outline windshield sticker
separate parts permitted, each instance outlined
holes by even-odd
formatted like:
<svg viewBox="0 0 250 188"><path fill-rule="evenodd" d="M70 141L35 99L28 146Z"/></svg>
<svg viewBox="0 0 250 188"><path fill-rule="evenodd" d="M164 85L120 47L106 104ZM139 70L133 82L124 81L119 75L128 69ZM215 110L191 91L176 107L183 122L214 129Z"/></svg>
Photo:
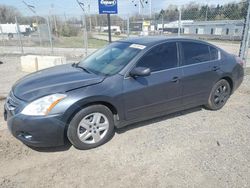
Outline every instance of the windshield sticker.
<svg viewBox="0 0 250 188"><path fill-rule="evenodd" d="M146 46L137 44L133 44L129 46L132 48L134 48L142 50L146 48Z"/></svg>

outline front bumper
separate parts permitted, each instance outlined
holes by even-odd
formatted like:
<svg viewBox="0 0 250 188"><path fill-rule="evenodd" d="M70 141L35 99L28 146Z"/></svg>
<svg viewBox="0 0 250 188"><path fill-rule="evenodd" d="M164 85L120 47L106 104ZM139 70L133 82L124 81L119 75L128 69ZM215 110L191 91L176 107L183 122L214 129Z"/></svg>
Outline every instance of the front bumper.
<svg viewBox="0 0 250 188"><path fill-rule="evenodd" d="M8 127L13 136L15 137L27 145L37 147L49 147L60 146L65 144L65 124L62 120L63 118L61 114L57 115L43 116L45 117L39 116L26 116L19 113L17 114L13 114L12 112L5 108L5 117L7 121Z"/></svg>

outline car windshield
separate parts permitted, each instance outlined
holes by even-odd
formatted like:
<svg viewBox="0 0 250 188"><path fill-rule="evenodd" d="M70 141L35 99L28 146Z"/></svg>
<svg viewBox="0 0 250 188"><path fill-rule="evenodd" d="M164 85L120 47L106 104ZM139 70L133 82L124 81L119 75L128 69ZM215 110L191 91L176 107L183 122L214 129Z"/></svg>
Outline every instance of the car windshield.
<svg viewBox="0 0 250 188"><path fill-rule="evenodd" d="M99 50L85 59L80 61L79 66L84 68L87 70L96 74L101 74L111 76L109 75L113 75L117 73L125 67L141 50L140 48L135 48L132 44L124 42L115 42Z"/></svg>

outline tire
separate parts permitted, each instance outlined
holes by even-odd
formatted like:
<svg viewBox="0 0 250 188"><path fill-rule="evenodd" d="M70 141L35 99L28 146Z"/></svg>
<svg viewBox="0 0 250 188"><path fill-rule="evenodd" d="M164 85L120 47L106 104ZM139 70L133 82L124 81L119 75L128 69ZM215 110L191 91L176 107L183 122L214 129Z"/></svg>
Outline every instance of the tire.
<svg viewBox="0 0 250 188"><path fill-rule="evenodd" d="M231 94L231 89L230 85L227 80L223 79L221 79L214 85L209 96L208 102L205 106L207 109L212 110L218 110L222 108L225 105Z"/></svg>
<svg viewBox="0 0 250 188"><path fill-rule="evenodd" d="M83 109L76 114L71 121L68 128L67 135L68 138L72 145L78 149L83 150L91 149L99 146L105 143L111 139L113 137L114 133L114 124L113 115L111 111L106 106L100 105L93 105Z"/></svg>

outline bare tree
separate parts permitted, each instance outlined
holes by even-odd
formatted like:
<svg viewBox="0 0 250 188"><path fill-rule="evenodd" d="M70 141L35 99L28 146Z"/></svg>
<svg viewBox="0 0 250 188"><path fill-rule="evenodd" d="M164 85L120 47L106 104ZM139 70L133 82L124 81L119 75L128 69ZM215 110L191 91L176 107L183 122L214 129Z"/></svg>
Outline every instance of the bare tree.
<svg viewBox="0 0 250 188"><path fill-rule="evenodd" d="M21 17L21 14L15 7L3 5L0 5L0 22L3 23L14 23L15 21L15 16L17 17Z"/></svg>

